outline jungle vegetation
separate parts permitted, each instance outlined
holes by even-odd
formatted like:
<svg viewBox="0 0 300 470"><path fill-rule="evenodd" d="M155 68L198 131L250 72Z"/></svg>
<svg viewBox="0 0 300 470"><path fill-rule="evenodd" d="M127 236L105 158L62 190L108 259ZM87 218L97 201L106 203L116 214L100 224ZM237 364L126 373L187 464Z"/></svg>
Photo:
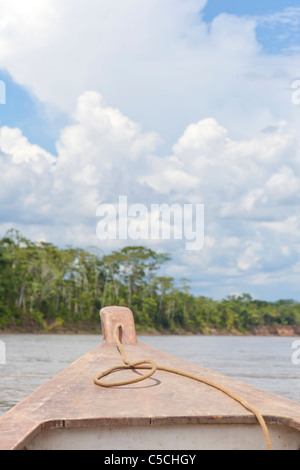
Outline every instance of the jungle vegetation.
<svg viewBox="0 0 300 470"><path fill-rule="evenodd" d="M215 329L245 333L262 326L287 325L300 325L300 304L292 300L280 300L273 302L252 299L250 295L230 296L219 301L202 296L192 295L187 279L178 280L160 275L160 270L170 259L169 254L161 254L142 246L127 247L105 255L95 248L86 249L70 247L59 248L49 243L31 241L15 230L10 230L0 241L0 329L15 331L53 331L58 328L80 325L88 330L100 328L99 308L109 305L121 305L130 307L134 315L137 330L176 333L192 332L200 333Z"/></svg>

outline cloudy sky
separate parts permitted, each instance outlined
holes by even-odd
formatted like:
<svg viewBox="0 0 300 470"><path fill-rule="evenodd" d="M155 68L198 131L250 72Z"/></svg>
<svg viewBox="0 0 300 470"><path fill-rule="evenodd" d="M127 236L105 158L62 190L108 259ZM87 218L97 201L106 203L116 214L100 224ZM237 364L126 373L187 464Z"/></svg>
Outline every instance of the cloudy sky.
<svg viewBox="0 0 300 470"><path fill-rule="evenodd" d="M144 245L171 253L173 258L164 274L189 279L193 293L220 299L230 294L246 292L257 298L269 300L292 298L300 301L300 132L300 4L299 0L240 1L228 0L23 0L0 0L0 78L6 87L5 104L0 104L0 236L13 226L33 240L46 240L60 246L96 246L105 252L125 246L127 241L99 240L96 235L97 207L102 204L116 204L120 196L127 196L129 204L143 204L149 208L151 204L205 204L205 240L203 249L197 252L186 250L184 240L143 240Z"/></svg>

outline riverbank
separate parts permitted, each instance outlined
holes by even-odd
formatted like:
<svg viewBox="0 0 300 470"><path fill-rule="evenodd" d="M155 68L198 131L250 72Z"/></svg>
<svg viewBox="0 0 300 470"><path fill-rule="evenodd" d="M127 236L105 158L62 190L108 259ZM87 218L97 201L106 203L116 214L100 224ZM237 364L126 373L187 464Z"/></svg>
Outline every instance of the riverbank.
<svg viewBox="0 0 300 470"><path fill-rule="evenodd" d="M207 327L201 331L192 332L181 329L171 330L157 330L154 328L145 329L136 325L136 329L137 335L150 336L169 336L173 335L190 336L261 336L288 337L300 337L300 325L286 325L264 326L253 328L251 330L242 332L234 329L230 330L217 329L212 327ZM77 334L102 334L99 324L81 322L77 324L59 325L55 324L49 325L45 328L39 328L30 326L24 327L17 327L2 329L0 327L0 334L64 334L76 335Z"/></svg>

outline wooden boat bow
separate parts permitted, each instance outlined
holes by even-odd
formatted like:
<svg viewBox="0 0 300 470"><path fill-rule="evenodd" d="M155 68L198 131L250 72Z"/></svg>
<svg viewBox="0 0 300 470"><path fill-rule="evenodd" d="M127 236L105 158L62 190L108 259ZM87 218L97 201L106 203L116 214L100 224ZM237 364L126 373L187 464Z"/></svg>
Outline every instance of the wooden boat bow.
<svg viewBox="0 0 300 470"><path fill-rule="evenodd" d="M227 395L208 385L157 369L155 374L145 380L119 387L98 387L93 380L99 373L123 364L114 334L115 325L122 323L119 339L130 362L136 363L142 360L162 364L167 368L183 370L190 374L221 385L244 399L260 412L269 428L274 449L280 446L286 448L300 448L300 404L275 395L160 351L137 341L132 312L124 307L108 307L101 310L101 319L103 338L102 344L80 358L39 388L0 418L0 449L69 448L72 444L79 448L125 449L136 448L144 449L160 447L181 449L194 448L265 448L264 436L253 413ZM139 374L139 370L122 370L118 366L118 371L104 377L106 381L124 381ZM127 437L135 433L132 443L127 439L122 443L122 433ZM230 431L233 437L230 441Z"/></svg>

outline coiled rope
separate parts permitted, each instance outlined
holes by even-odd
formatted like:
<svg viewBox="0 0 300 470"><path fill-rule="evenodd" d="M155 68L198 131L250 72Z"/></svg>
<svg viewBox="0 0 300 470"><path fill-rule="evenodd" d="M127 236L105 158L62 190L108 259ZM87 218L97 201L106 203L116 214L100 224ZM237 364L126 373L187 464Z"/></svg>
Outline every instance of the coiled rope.
<svg viewBox="0 0 300 470"><path fill-rule="evenodd" d="M157 365L153 360L142 360L135 362L129 361L126 356L122 345L119 339L119 329L122 329L123 325L119 323L114 328L113 334L123 361L124 365L113 366L95 377L94 378L94 384L104 387L111 387L132 384L146 379L150 377L158 370L164 371L183 376L208 385L221 391L242 405L246 409L254 414L260 425L264 434L266 445L268 450L272 450L272 447L268 429L263 417L257 409L241 397L225 387L212 381L185 371L182 371L175 368ZM125 370L127 369L137 370L144 369L149 369L149 372L136 378L117 382L106 382L101 380L103 377L107 376L113 372L119 370Z"/></svg>

